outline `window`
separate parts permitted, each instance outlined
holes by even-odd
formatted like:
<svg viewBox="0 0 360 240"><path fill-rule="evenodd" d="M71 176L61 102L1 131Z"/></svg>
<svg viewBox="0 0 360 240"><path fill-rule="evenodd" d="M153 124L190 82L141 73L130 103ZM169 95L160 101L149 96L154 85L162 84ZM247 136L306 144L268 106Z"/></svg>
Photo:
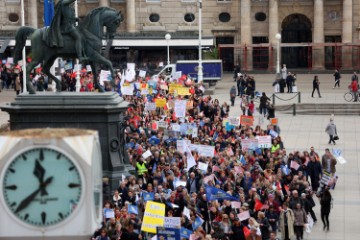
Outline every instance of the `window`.
<svg viewBox="0 0 360 240"><path fill-rule="evenodd" d="M221 3L222 2L231 2L231 0L217 0L217 2Z"/></svg>
<svg viewBox="0 0 360 240"><path fill-rule="evenodd" d="M149 18L150 22L157 22L161 19L160 18L159 14L153 13L154 14L150 14Z"/></svg>
<svg viewBox="0 0 360 240"><path fill-rule="evenodd" d="M12 22L18 22L19 18L19 15L16 13L10 13L8 16L9 21Z"/></svg>
<svg viewBox="0 0 360 240"><path fill-rule="evenodd" d="M187 22L193 22L195 19L195 15L191 13L187 13L186 15L185 13L184 20Z"/></svg>
<svg viewBox="0 0 360 240"><path fill-rule="evenodd" d="M111 2L116 3L124 3L127 1L125 0L111 0Z"/></svg>
<svg viewBox="0 0 360 240"><path fill-rule="evenodd" d="M86 3L97 3L99 1L97 0L85 0Z"/></svg>
<svg viewBox="0 0 360 240"><path fill-rule="evenodd" d="M267 17L265 13L261 12L257 12L255 15L255 19L258 21L265 21Z"/></svg>
<svg viewBox="0 0 360 240"><path fill-rule="evenodd" d="M146 2L151 3L157 3L161 1L159 0L146 0Z"/></svg>
<svg viewBox="0 0 360 240"><path fill-rule="evenodd" d="M221 13L219 15L219 20L222 22L229 22L231 18L231 15L229 13L225 12Z"/></svg>

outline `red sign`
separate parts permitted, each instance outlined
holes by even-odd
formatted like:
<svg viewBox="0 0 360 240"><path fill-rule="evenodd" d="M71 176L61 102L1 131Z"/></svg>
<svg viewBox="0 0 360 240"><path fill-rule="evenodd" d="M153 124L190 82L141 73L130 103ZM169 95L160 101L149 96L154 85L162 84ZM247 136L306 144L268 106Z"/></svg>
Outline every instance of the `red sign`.
<svg viewBox="0 0 360 240"><path fill-rule="evenodd" d="M241 115L240 120L240 124L243 125L248 126L252 126L254 123L254 118L253 116L249 116Z"/></svg>

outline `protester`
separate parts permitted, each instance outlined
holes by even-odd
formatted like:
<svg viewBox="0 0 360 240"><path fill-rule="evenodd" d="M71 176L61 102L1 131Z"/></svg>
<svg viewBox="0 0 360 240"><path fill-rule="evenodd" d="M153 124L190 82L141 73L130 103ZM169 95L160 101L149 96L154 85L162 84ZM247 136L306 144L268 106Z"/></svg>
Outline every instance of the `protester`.
<svg viewBox="0 0 360 240"><path fill-rule="evenodd" d="M294 78L291 72L288 72L286 79L287 93L291 93L293 92L292 88L293 89Z"/></svg>
<svg viewBox="0 0 360 240"><path fill-rule="evenodd" d="M262 113L265 118L267 111L267 107L268 101L269 101L271 100L267 97L265 92L263 92L261 97L260 98L259 111L261 115Z"/></svg>
<svg viewBox="0 0 360 240"><path fill-rule="evenodd" d="M329 149L325 149L325 153L322 157L322 168L324 173L325 171L333 175L334 175L336 171L336 167L334 166L338 163L337 162L335 158L331 153Z"/></svg>
<svg viewBox="0 0 360 240"><path fill-rule="evenodd" d="M323 223L323 230L325 230L329 231L329 216L331 209L332 198L331 193L330 193L328 188L325 188L323 192L320 197L320 202L321 208L320 213L321 211L321 219Z"/></svg>
<svg viewBox="0 0 360 240"><path fill-rule="evenodd" d="M357 102L358 98L358 80L355 78L354 78L349 86L349 88L351 91L352 92L354 101L352 102Z"/></svg>
<svg viewBox="0 0 360 240"><path fill-rule="evenodd" d="M231 90L230 88L230 96L231 106L234 106L236 95L236 90L235 86L232 86Z"/></svg>
<svg viewBox="0 0 360 240"><path fill-rule="evenodd" d="M294 235L294 227L293 229L295 219L294 218L294 214L292 210L288 208L288 203L284 202L283 204L283 208L281 209L280 216L280 221L281 239L284 240L290 240Z"/></svg>
<svg viewBox="0 0 360 240"><path fill-rule="evenodd" d="M317 75L315 75L313 81L313 86L312 97L314 97L314 93L316 89L317 90L319 98L321 98L320 89L319 91L320 82Z"/></svg>
<svg viewBox="0 0 360 240"><path fill-rule="evenodd" d="M307 216L305 211L300 203L297 203L295 209L293 210L294 214L294 230L296 237L297 240L302 240L303 238L303 234L305 225L307 222Z"/></svg>

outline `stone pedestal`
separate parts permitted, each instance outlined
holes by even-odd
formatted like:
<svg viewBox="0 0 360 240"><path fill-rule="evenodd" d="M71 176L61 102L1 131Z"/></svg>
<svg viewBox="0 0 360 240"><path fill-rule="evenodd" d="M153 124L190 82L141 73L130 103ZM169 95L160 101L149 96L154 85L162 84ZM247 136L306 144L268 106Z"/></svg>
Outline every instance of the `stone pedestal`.
<svg viewBox="0 0 360 240"><path fill-rule="evenodd" d="M5 104L0 107L2 111L8 112L10 116L10 126L11 130L17 130L31 128L44 128L48 127L55 128L77 128L97 130L99 134L102 156L103 175L110 178L110 185L111 189L117 188L122 174L129 175L129 171L134 170L130 163L125 149L124 128L122 124L123 116L129 104L114 92L102 93L86 93L64 92L59 93L43 92L38 92L37 94L31 95L25 94L17 96L14 102Z"/></svg>

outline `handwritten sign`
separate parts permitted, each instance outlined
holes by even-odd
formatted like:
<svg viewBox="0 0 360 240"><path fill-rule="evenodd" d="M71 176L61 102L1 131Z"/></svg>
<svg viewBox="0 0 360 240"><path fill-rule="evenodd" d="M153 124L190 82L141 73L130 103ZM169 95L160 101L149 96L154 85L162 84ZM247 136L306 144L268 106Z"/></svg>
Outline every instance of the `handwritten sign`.
<svg viewBox="0 0 360 240"><path fill-rule="evenodd" d="M253 116L249 116L241 115L240 120L240 124L246 126L252 126L254 123L254 118Z"/></svg>
<svg viewBox="0 0 360 240"><path fill-rule="evenodd" d="M132 96L134 91L134 89L133 85L127 86L123 85L121 89L121 91L123 95L127 95Z"/></svg>
<svg viewBox="0 0 360 240"><path fill-rule="evenodd" d="M145 104L145 110L150 111L155 111L156 109L156 104L152 102L149 102Z"/></svg>
<svg viewBox="0 0 360 240"><path fill-rule="evenodd" d="M200 156L210 157L214 157L215 146L202 145L198 145L197 148L198 152Z"/></svg>
<svg viewBox="0 0 360 240"><path fill-rule="evenodd" d="M156 227L163 227L164 225L165 205L165 204L155 202L151 201L147 201L141 229L141 231L153 233L156 233Z"/></svg>
<svg viewBox="0 0 360 240"><path fill-rule="evenodd" d="M174 108L175 112L175 116L178 118L184 118L186 115L186 102L188 101L184 100L175 100L175 104Z"/></svg>
<svg viewBox="0 0 360 240"><path fill-rule="evenodd" d="M240 221L243 221L249 219L250 217L249 211L246 211L242 212L237 215Z"/></svg>
<svg viewBox="0 0 360 240"><path fill-rule="evenodd" d="M189 88L183 87L179 88L176 89L178 95L182 96L191 95L190 91L189 93Z"/></svg>
<svg viewBox="0 0 360 240"><path fill-rule="evenodd" d="M257 148L258 146L258 140L255 138L251 138L253 139L243 139L241 140L242 150L246 150L245 151L249 149L253 150Z"/></svg>
<svg viewBox="0 0 360 240"><path fill-rule="evenodd" d="M235 126L239 126L240 124L240 117L228 117L228 121L230 125Z"/></svg>
<svg viewBox="0 0 360 240"><path fill-rule="evenodd" d="M180 228L181 226L181 222L180 217L165 217L164 220L164 227L169 228Z"/></svg>
<svg viewBox="0 0 360 240"><path fill-rule="evenodd" d="M258 148L271 148L272 144L271 143L271 136L267 135L268 136L258 136L256 137L258 141Z"/></svg>

